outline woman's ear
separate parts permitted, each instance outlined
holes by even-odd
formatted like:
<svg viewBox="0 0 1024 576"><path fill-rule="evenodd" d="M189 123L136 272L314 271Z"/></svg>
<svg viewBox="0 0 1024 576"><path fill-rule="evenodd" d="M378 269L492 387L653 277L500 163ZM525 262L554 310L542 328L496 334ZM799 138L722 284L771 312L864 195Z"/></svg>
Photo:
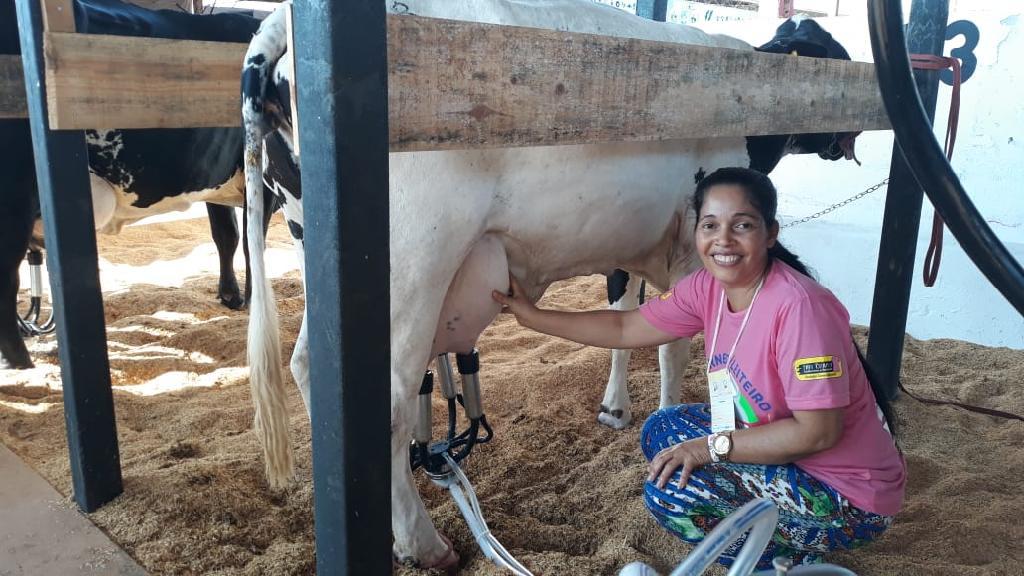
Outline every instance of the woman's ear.
<svg viewBox="0 0 1024 576"><path fill-rule="evenodd" d="M773 220L768 229L768 236L767 245L769 249L775 246L780 229L779 224L777 220Z"/></svg>

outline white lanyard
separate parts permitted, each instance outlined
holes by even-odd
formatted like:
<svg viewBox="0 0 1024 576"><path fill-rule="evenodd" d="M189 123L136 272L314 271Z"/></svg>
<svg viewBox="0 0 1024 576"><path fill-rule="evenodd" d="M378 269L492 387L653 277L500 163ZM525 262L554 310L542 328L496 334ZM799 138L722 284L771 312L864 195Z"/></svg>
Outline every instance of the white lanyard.
<svg viewBox="0 0 1024 576"><path fill-rule="evenodd" d="M736 350L737 345L750 316L751 311L764 281L762 277L748 306L735 340L726 360L724 369L711 373L711 364L714 357L720 325L726 298L724 288L721 295L715 329L710 349L707 372L710 401L711 423L712 432L718 432L736 430L736 418L734 404L734 398L739 392L733 379L730 375L728 364Z"/></svg>
<svg viewBox="0 0 1024 576"><path fill-rule="evenodd" d="M756 288L750 303L746 310L745 314L733 345L726 360L726 368L728 368L728 363L732 358L740 338L747 324L751 311L764 282L763 275ZM723 313L723 309L726 298L725 288L723 288L721 295L715 327L708 360L707 371L710 372L712 362L715 352L720 325Z"/></svg>

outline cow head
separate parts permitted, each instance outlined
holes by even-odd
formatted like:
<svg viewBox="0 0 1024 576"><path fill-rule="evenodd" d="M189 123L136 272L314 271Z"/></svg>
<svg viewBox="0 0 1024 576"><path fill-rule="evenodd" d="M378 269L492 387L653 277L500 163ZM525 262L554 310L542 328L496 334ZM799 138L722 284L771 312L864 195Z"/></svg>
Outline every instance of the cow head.
<svg viewBox="0 0 1024 576"><path fill-rule="evenodd" d="M772 40L756 48L756 51L804 56L818 58L830 58L850 60L848 52L825 30L816 22L802 15L798 15L787 20L778 27Z"/></svg>
<svg viewBox="0 0 1024 576"><path fill-rule="evenodd" d="M754 168L766 173L772 169L785 153L803 154L816 153L823 159L836 160L841 158L854 159L854 140L859 132L800 134L780 136L764 136L748 138L748 145L752 158L756 157L761 159ZM756 48L757 51L819 58L850 59L849 52L816 22L799 14L781 24L770 41Z"/></svg>

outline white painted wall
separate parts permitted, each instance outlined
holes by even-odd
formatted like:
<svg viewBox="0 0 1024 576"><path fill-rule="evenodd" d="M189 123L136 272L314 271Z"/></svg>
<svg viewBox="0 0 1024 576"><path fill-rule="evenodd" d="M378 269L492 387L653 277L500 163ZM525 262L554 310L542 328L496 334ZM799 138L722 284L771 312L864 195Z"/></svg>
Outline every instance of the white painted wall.
<svg viewBox="0 0 1024 576"><path fill-rule="evenodd" d="M1024 3L1019 0L993 0L951 3L950 23L963 18L974 22L980 30L980 42L975 52L979 63L973 76L963 85L958 139L952 164L970 196L996 234L1020 262L1024 263L1024 106L1020 106L1020 86L1024 86L1024 71L1019 62L1024 53ZM932 207L925 201L907 332L918 338L954 338L990 345L1024 349L1024 320L973 266L950 233L946 232L942 268L935 288L923 287L920 268L930 233ZM867 324L869 319L885 194L884 189L824 217L783 231L781 239L816 270L820 280L846 304L855 323ZM857 140L857 152L863 166L843 161L829 163L812 156L787 156L772 176L780 192L780 215L783 223L809 215L864 190L888 176L892 147L891 131L864 133ZM819 20L850 53L854 60L872 61L867 24L863 16ZM768 40L779 20L761 19L739 23L697 24L705 30L733 35L757 45ZM936 117L936 135L944 135L951 87L941 84ZM947 43L946 52L963 44L962 36Z"/></svg>

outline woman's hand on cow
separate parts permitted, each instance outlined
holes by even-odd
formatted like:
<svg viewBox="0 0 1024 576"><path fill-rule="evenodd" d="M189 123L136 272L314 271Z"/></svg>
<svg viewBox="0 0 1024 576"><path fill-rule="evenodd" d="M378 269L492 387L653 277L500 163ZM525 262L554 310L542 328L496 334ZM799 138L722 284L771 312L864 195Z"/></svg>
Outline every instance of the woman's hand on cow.
<svg viewBox="0 0 1024 576"><path fill-rule="evenodd" d="M712 462L705 437L701 437L667 447L656 454L649 464L649 474L646 480L654 482L659 489L664 489L676 469L681 468L681 474L678 485L681 490L685 487L691 474L697 469Z"/></svg>
<svg viewBox="0 0 1024 576"><path fill-rule="evenodd" d="M508 293L503 293L497 290L492 290L492 298L502 306L501 312L515 315L520 324L525 324L524 319L537 309L524 292L515 277L510 272L509 276L510 288Z"/></svg>

